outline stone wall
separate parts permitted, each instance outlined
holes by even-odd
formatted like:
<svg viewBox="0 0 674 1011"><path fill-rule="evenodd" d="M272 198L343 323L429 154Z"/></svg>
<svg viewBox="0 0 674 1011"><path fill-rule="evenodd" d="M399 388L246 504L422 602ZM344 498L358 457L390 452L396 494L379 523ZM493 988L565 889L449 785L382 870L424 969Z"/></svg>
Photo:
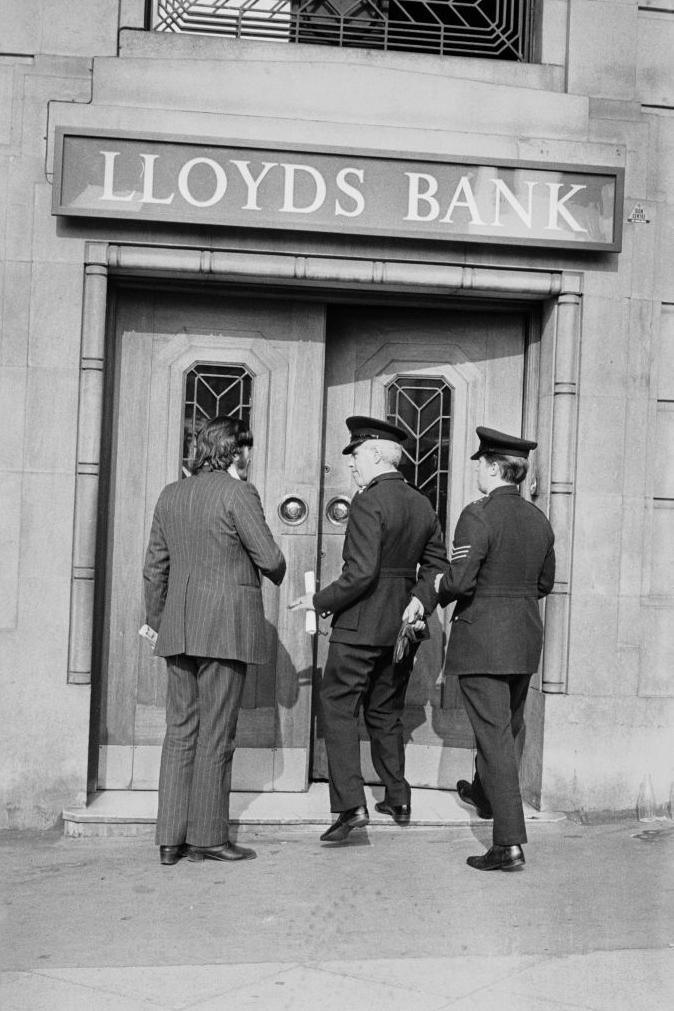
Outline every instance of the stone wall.
<svg viewBox="0 0 674 1011"><path fill-rule="evenodd" d="M89 737L89 687L66 684L84 248L85 238L113 239L116 230L104 223L78 228L50 215L54 126L63 125L361 148L586 164L626 164L625 217L642 208L625 224L621 255L456 246L443 254L453 263L581 271L583 278L583 316L578 389L579 449L576 468L567 695L540 697L543 724L537 742L535 794L546 808L610 811L633 810L642 778L651 775L660 809L667 805L674 772L671 739L674 722L674 219L674 122L670 55L674 48L674 4L669 0L545 0L541 66L222 40L144 33L143 2L95 0L0 0L3 51L0 58L0 413L6 438L0 457L0 659L6 719L0 761L0 828L53 824L63 805L85 802Z"/></svg>

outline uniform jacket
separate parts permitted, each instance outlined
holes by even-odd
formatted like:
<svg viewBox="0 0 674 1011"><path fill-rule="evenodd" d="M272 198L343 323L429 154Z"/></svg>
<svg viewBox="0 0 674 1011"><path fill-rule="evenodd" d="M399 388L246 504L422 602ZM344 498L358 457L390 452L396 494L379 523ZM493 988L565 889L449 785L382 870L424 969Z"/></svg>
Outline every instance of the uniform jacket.
<svg viewBox="0 0 674 1011"><path fill-rule="evenodd" d="M374 478L364 490L353 498L345 535L342 573L336 580L314 594L314 606L324 616L333 613L331 640L337 642L378 646L393 645L400 627L403 612L414 593L429 613L435 606L433 583L436 573L447 571L447 557L439 521L428 499L406 483L402 475L396 471L382 474Z"/></svg>
<svg viewBox="0 0 674 1011"><path fill-rule="evenodd" d="M467 506L462 512L456 527L448 574L442 578L438 602L443 606L456 600L446 667L447 673L456 675L482 673L498 675L535 673L539 662L544 633L537 600L548 594L553 587L555 572L554 535L548 520L538 508L521 497L515 484L498 487L484 498Z"/></svg>
<svg viewBox="0 0 674 1011"><path fill-rule="evenodd" d="M262 663L268 659L260 579L261 572L277 584L282 581L286 566L284 556L275 543L265 520L258 492L252 484L233 478L225 472L203 472L164 487L156 505L143 571L147 624L159 632L155 653L160 656L188 655Z"/></svg>

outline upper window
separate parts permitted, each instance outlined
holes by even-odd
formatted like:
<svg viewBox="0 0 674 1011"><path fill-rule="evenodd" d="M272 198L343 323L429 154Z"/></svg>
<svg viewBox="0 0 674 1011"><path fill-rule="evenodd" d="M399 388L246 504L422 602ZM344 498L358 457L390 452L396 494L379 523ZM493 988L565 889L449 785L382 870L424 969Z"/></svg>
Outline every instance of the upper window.
<svg viewBox="0 0 674 1011"><path fill-rule="evenodd" d="M387 420L407 431L408 437L399 468L407 481L428 497L440 520L444 532L446 527L449 485L451 404L451 389L443 379L430 376L400 376L387 386Z"/></svg>
<svg viewBox="0 0 674 1011"><path fill-rule="evenodd" d="M338 46L488 58L515 61L530 61L533 15L537 0L152 0L150 27L158 32L180 32Z"/></svg>
<svg viewBox="0 0 674 1011"><path fill-rule="evenodd" d="M249 424L252 392L252 378L245 366L197 363L187 373L185 377L183 407L183 427L182 472L185 477L189 472L187 465L191 455L198 432L206 421L219 417L234 417Z"/></svg>

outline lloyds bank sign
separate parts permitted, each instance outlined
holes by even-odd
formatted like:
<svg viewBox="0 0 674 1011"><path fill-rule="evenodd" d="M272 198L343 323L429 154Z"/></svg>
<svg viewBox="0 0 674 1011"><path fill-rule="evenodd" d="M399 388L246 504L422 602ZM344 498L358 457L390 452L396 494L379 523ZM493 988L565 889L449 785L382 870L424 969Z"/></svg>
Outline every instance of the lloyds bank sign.
<svg viewBox="0 0 674 1011"><path fill-rule="evenodd" d="M112 218L221 227L294 230L482 243L497 243L612 251L620 250L624 170L614 167L553 165L546 163L492 161L361 151L251 145L247 143L96 132L58 128L56 138L53 213L57 215Z"/></svg>

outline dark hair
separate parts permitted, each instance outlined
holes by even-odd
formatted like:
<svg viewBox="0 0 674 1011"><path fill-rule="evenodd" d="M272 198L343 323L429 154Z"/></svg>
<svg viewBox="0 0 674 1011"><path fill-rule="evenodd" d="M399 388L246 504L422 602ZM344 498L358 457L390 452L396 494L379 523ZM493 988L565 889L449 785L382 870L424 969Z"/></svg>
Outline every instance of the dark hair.
<svg viewBox="0 0 674 1011"><path fill-rule="evenodd" d="M234 461L243 446L253 446L253 436L247 426L239 419L227 417L216 417L203 425L196 438L196 443L192 459L188 466L192 474L196 474L203 470L226 470Z"/></svg>
<svg viewBox="0 0 674 1011"><path fill-rule="evenodd" d="M506 482L518 485L524 480L528 472L529 462L527 458L509 456L500 454L484 453L483 456L489 464L495 463L498 466L501 478Z"/></svg>

